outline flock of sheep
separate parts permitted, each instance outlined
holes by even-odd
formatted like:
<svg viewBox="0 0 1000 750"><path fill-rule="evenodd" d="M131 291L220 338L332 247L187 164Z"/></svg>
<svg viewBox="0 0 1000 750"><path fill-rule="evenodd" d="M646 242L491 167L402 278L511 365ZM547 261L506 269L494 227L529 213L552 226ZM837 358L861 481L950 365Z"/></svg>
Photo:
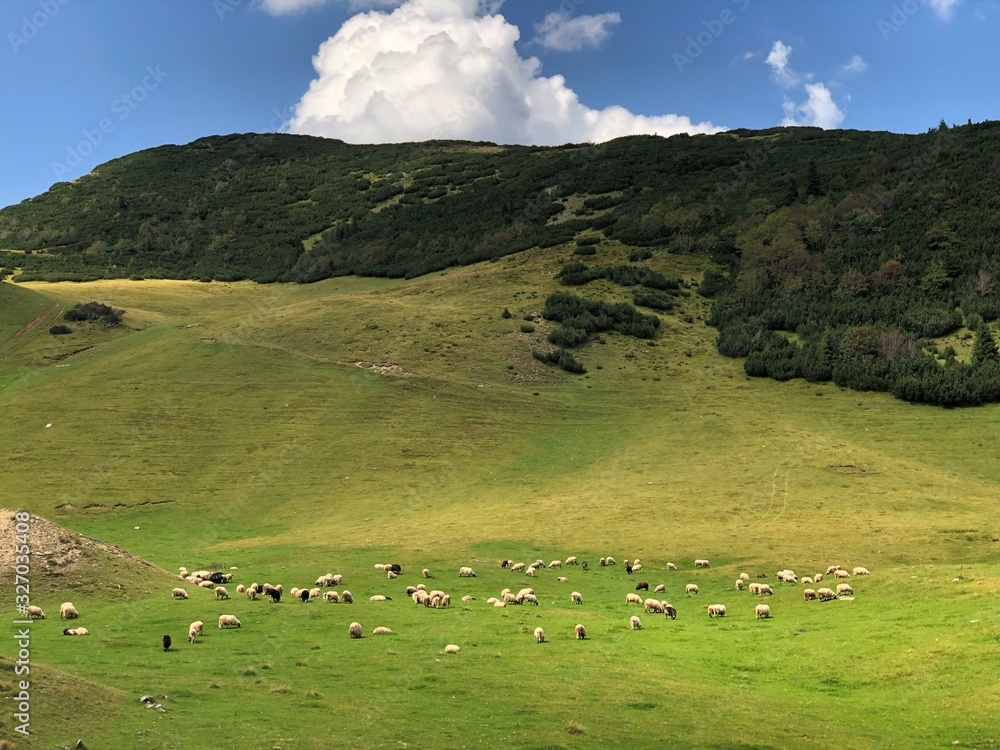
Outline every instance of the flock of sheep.
<svg viewBox="0 0 1000 750"><path fill-rule="evenodd" d="M774 578L780 583L802 585L804 601L828 601L855 595L852 585L846 582L838 583L834 589L827 587L811 588L829 576L841 580L871 575L865 567L857 566L850 572L838 565L831 565L822 573L800 579L794 571L786 569L777 572ZM333 603L353 604L354 596L346 589L339 593L331 587L343 585L343 575L328 573L318 577L313 588L291 588L290 594L301 603L317 600ZM233 574L200 570L192 573L182 566L178 578L199 587L212 590L216 601L229 600L229 592L221 583L231 583ZM526 564L504 559L501 568L532 577L542 570L562 570L564 566L581 566L584 571L588 570L588 562L579 563L575 556L562 561L555 560L546 565L542 559ZM406 594L416 605L431 608L448 608L451 602L451 595L440 589L429 590L423 583L406 587ZM625 606L641 605L646 614L662 614L668 619L677 619L677 609L667 601L630 592L625 597ZM534 588L526 587L516 593L505 587L498 597L490 597L486 603L496 608L540 604ZM281 601L283 585L259 584L255 582L248 586L238 585L235 591L252 601L267 597L273 604ZM753 583L747 573L740 573L735 582L735 592L747 591L759 597L771 596L774 592L772 586L759 580L768 578L766 574L759 574ZM403 570L396 564L376 564L375 569L389 580L397 578ZM221 614L218 620L219 629L242 628L240 620L233 614ZM196 620L188 626L188 641L193 644L203 633L204 621ZM80 614L72 603L66 601L60 608L60 619L76 619ZM709 618L727 617L727 607L722 603L706 605ZM754 607L755 619L771 619L771 607L761 602ZM637 559L624 561L625 570L630 575L643 572L642 563ZM350 638L364 637L361 623L352 622L347 630ZM44 613L38 606L30 606L26 615L32 619L45 619ZM477 575L471 567L462 566L458 572L458 578L473 578ZM571 591L569 599L573 605L584 605L584 599L580 591ZM634 615L629 617L629 628L634 631L642 630L641 618ZM574 626L574 637L580 641L588 638L583 624ZM187 590L176 586L171 593L173 599L188 599ZM697 596L699 589L695 583L685 585L685 597ZM64 635L89 635L87 628L64 629ZM533 631L537 643L545 643L545 631L540 626ZM392 635L391 628L380 626L371 631L373 635ZM694 560L694 568L704 569L712 567L707 559ZM600 567L618 565L613 556L599 560ZM373 602L390 601L391 597L376 593L368 599ZM649 592L649 583L641 580L634 590ZM653 594L665 594L666 584L659 584L654 589ZM459 653L460 647L449 643L445 653ZM170 635L163 636L163 650L170 650ZM678 571L676 564L667 563L666 571ZM424 579L430 578L430 571L426 568L420 573ZM464 595L462 602L476 601L474 596ZM565 583L569 579L560 575L555 581Z"/></svg>

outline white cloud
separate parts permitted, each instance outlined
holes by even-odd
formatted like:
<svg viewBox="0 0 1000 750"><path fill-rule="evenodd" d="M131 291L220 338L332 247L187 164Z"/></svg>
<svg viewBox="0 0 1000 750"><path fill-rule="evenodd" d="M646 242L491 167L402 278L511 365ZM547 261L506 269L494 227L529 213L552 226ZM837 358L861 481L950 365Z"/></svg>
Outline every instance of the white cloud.
<svg viewBox="0 0 1000 750"><path fill-rule="evenodd" d="M312 60L318 75L300 101L290 124L291 132L333 137L356 143L417 141L435 138L467 139L543 145L590 141L599 142L626 135L655 132L665 136L681 132L708 133L723 130L708 122L696 123L680 115L642 116L615 105L599 111L583 105L562 76L541 77L538 58L522 58L515 47L521 32L502 16L483 12L490 7L477 0L408 0L392 13L372 11L355 15L322 45Z"/></svg>
<svg viewBox="0 0 1000 750"><path fill-rule="evenodd" d="M618 12L572 17L566 11L550 12L540 24L536 25L536 36L534 40L546 48L557 51L574 51L587 47L597 47L611 34L610 27L621 22L621 16Z"/></svg>
<svg viewBox="0 0 1000 750"><path fill-rule="evenodd" d="M839 72L842 74L853 75L860 74L867 70L868 66L867 62L859 55L854 55L848 63L841 67Z"/></svg>
<svg viewBox="0 0 1000 750"><path fill-rule="evenodd" d="M960 4L963 0L925 0L942 20L949 20L955 7Z"/></svg>
<svg viewBox="0 0 1000 750"><path fill-rule="evenodd" d="M804 85L808 98L805 102L798 104L786 98L783 105L785 116L782 126L812 126L828 129L838 128L845 119L845 115L834 102L830 90L822 83Z"/></svg>
<svg viewBox="0 0 1000 750"><path fill-rule="evenodd" d="M755 58L758 53L751 51L746 51L742 57L742 59L748 61Z"/></svg>
<svg viewBox="0 0 1000 750"><path fill-rule="evenodd" d="M772 68L772 77L775 82L786 88L791 88L799 83L800 77L789 66L789 58L793 48L778 39L774 44L765 62Z"/></svg>

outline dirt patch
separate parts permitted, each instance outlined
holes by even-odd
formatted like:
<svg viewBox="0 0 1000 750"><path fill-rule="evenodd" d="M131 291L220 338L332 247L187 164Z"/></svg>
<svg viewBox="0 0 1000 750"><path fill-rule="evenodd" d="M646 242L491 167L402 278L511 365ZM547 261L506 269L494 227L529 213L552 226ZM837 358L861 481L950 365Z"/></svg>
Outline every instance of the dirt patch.
<svg viewBox="0 0 1000 750"><path fill-rule="evenodd" d="M404 371L401 366L393 364L386 364L382 365L363 361L350 362L351 366L369 370L377 374L384 376L403 376L412 375L413 373Z"/></svg>
<svg viewBox="0 0 1000 750"><path fill-rule="evenodd" d="M836 471L843 474L854 475L866 475L876 473L864 467L852 464L848 465L835 465L831 467Z"/></svg>

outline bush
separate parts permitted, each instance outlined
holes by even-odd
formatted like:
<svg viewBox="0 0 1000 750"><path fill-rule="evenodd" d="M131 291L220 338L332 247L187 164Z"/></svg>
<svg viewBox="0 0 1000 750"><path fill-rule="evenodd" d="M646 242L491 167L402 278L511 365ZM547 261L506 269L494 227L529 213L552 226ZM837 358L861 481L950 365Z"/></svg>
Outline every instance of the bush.
<svg viewBox="0 0 1000 750"><path fill-rule="evenodd" d="M512 317L512 313L508 310L510 309L505 308L502 313L502 318L505 319L509 319Z"/></svg>
<svg viewBox="0 0 1000 750"><path fill-rule="evenodd" d="M580 237L575 240L577 246L580 247L595 246L600 242L602 238L598 236L589 236L587 237Z"/></svg>
<svg viewBox="0 0 1000 750"><path fill-rule="evenodd" d="M523 333L533 333L537 330L534 325L529 323L522 323L519 330Z"/></svg>
<svg viewBox="0 0 1000 750"><path fill-rule="evenodd" d="M68 326L60 324L53 326L49 329L49 333L54 336L70 334L72 333L72 329Z"/></svg>
<svg viewBox="0 0 1000 750"><path fill-rule="evenodd" d="M629 257L629 262L635 263L652 258L653 254L652 250L648 249L637 249L630 252Z"/></svg>
<svg viewBox="0 0 1000 750"><path fill-rule="evenodd" d="M88 321L100 323L108 327L114 327L120 324L125 311L116 309L98 302L79 303L64 314L64 319L70 321Z"/></svg>
<svg viewBox="0 0 1000 750"><path fill-rule="evenodd" d="M660 311L668 311L674 308L675 302L673 297L663 292L662 291L642 291L634 293L634 305L646 307Z"/></svg>
<svg viewBox="0 0 1000 750"><path fill-rule="evenodd" d="M586 368L567 351L560 348L548 353L542 353L534 350L532 354L535 359L546 364L553 364L568 372L575 374L584 374L587 372Z"/></svg>
<svg viewBox="0 0 1000 750"><path fill-rule="evenodd" d="M575 249L574 250L573 254L577 256L591 256L596 255L597 251L596 246L592 245L586 245L584 246L580 246Z"/></svg>

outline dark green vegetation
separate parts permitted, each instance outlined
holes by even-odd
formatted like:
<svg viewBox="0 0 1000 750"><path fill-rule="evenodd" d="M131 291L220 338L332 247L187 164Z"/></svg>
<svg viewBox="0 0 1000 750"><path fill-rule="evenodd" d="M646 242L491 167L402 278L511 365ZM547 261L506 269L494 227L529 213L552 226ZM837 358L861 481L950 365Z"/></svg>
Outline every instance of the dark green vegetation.
<svg viewBox="0 0 1000 750"><path fill-rule="evenodd" d="M639 264L657 252L701 255L716 264L698 291L716 302L709 322L719 329L719 352L746 359L746 373L781 380L800 377L865 390L883 390L907 400L949 406L976 404L1000 399L1000 372L989 359L950 357L938 339L977 330L1000 315L997 200L1000 195L1000 123L982 123L915 136L808 129L740 130L714 136L630 137L604 144L541 148L446 142L358 147L335 141L288 135L231 135L145 151L103 165L92 174L0 213L0 265L23 268L21 279L165 278L307 282L347 274L407 277L541 247L569 244L575 254L601 254L604 241L632 248L628 259ZM564 282L581 285L594 278L664 290L638 266L579 266ZM641 290L634 303L661 311L672 309L673 299Z"/></svg>

